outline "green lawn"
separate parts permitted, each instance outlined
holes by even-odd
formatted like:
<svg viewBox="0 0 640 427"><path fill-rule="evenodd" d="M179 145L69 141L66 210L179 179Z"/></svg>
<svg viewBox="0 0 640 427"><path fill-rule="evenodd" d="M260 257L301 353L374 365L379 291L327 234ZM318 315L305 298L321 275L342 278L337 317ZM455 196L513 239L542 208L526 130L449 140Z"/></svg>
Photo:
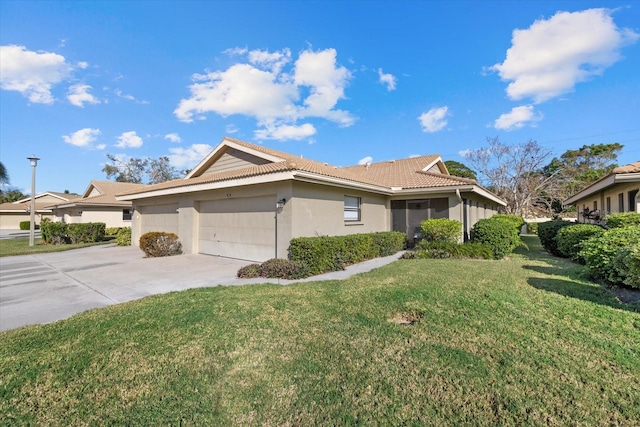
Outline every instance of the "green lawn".
<svg viewBox="0 0 640 427"><path fill-rule="evenodd" d="M542 255L535 239L527 236L529 248L504 261L404 260L345 281L330 281L283 286L269 285L201 289L163 295L88 312L50 325L29 327L0 334L0 423L15 425L254 425L258 426L361 425L487 425L590 425L637 425L640 418L640 313L618 302L607 290L585 280L583 267Z"/></svg>
<svg viewBox="0 0 640 427"><path fill-rule="evenodd" d="M62 245L54 245L44 244L41 238L34 239L34 246L30 247L29 244L29 238L5 239L0 240L0 257L22 255L27 255L41 253L58 252L81 248L85 247L105 244L110 243L115 243L115 237L107 237L104 241L93 243L72 244Z"/></svg>

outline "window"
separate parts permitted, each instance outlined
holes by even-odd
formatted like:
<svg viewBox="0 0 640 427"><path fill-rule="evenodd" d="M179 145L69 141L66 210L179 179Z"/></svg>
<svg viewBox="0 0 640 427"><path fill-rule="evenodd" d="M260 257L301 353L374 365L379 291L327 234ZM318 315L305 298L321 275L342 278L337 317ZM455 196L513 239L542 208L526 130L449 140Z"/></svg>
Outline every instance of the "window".
<svg viewBox="0 0 640 427"><path fill-rule="evenodd" d="M628 206L628 210L631 212L635 212L637 208L636 205L636 198L638 191L637 189L628 192L628 199L629 201Z"/></svg>
<svg viewBox="0 0 640 427"><path fill-rule="evenodd" d="M360 221L361 217L361 199L358 197L344 196L344 221Z"/></svg>
<svg viewBox="0 0 640 427"><path fill-rule="evenodd" d="M618 212L620 213L624 212L624 195L623 193L619 193L618 196Z"/></svg>
<svg viewBox="0 0 640 427"><path fill-rule="evenodd" d="M126 221L130 221L132 218L132 214L131 209L123 209L122 212L122 220Z"/></svg>
<svg viewBox="0 0 640 427"><path fill-rule="evenodd" d="M606 197L606 214L611 213L611 199L610 197Z"/></svg>
<svg viewBox="0 0 640 427"><path fill-rule="evenodd" d="M597 211L598 209L598 205L597 201L594 201L593 204L593 211Z"/></svg>

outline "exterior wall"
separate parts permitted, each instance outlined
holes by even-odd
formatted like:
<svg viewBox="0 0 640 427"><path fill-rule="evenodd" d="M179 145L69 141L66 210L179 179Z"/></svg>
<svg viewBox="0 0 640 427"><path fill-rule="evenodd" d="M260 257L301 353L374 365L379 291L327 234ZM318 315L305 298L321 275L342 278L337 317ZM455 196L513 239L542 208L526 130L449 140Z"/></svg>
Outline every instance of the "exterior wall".
<svg viewBox="0 0 640 427"><path fill-rule="evenodd" d="M0 229L5 229L18 230L20 227L20 222L26 221L30 221L30 214L21 212L15 213L4 213L0 214ZM39 225L43 218L53 218L50 213L36 213L35 218L35 224Z"/></svg>
<svg viewBox="0 0 640 427"><path fill-rule="evenodd" d="M83 208L82 212L81 221L82 223L95 222L101 222L105 223L106 227L130 227L132 222L131 220L123 220L123 209L129 209L121 207L119 208L111 208L93 209Z"/></svg>
<svg viewBox="0 0 640 427"><path fill-rule="evenodd" d="M216 160L212 166L201 175L204 175L238 169L251 166L269 163L269 161L252 155L248 153L231 148L229 148L220 158Z"/></svg>
<svg viewBox="0 0 640 427"><path fill-rule="evenodd" d="M388 207L387 197L370 193L301 182L294 182L293 187L293 197L292 226L291 237L309 237L319 235L344 235L386 231L390 231L390 217ZM345 196L359 197L361 201L361 221L344 221L344 200Z"/></svg>
<svg viewBox="0 0 640 427"><path fill-rule="evenodd" d="M587 207L590 211L594 211L594 203L602 218L605 214L624 212L640 212L640 191L636 194L634 206L629 206L629 192L640 189L640 182L631 182L629 183L622 183L616 184L599 192L579 200L574 205L577 209L576 217L578 222L594 222L594 220L584 217L583 212ZM619 204L619 197L622 193L623 205L621 210ZM607 209L607 198L609 198L610 204L610 210Z"/></svg>

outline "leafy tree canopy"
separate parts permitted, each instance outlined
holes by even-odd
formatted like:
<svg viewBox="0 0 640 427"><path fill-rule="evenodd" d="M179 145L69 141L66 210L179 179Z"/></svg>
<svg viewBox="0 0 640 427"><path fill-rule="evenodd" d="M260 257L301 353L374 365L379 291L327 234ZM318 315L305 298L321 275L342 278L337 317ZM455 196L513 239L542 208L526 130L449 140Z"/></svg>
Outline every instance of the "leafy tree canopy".
<svg viewBox="0 0 640 427"><path fill-rule="evenodd" d="M109 161L102 170L106 175L108 179L113 179L118 182L142 183L155 184L179 178L182 175L171 165L168 157L164 156L157 159L148 158L131 158L125 160L111 154L106 154Z"/></svg>
<svg viewBox="0 0 640 427"><path fill-rule="evenodd" d="M454 176L477 180L476 173L471 169L462 163L456 161L448 160L444 162L450 174Z"/></svg>

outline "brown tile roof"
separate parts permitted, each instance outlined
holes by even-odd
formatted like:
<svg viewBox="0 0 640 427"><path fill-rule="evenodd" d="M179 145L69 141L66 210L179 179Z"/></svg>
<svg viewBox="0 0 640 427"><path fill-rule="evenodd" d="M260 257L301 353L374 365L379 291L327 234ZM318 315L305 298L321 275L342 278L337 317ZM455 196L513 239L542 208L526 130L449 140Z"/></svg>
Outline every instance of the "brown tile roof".
<svg viewBox="0 0 640 427"><path fill-rule="evenodd" d="M126 201L118 201L115 196L117 193L136 191L150 186L147 185L121 182L92 180L84 194L87 195L91 193L90 188L95 188L102 194L94 196L83 196L71 199L69 201L57 203L49 206L88 205L105 205L130 206L132 202Z"/></svg>
<svg viewBox="0 0 640 427"><path fill-rule="evenodd" d="M633 163L615 168L612 172L612 173L617 174L632 173L636 173L640 172L640 161L638 161Z"/></svg>
<svg viewBox="0 0 640 427"><path fill-rule="evenodd" d="M283 161L254 166L184 179L179 179L128 191L124 191L117 194L121 196L153 191L192 186L194 185L212 183L257 176L286 171L301 171L333 178L390 189L393 187L414 188L456 186L468 184L473 184L477 185L475 181L438 173L421 171L441 157L437 155L422 156L414 158L371 164L368 168L364 166L356 166L343 168L312 160L303 158L279 151L228 137L224 139L247 148L284 159Z"/></svg>
<svg viewBox="0 0 640 427"><path fill-rule="evenodd" d="M20 203L0 203L0 211L9 212L7 211L20 212L26 212L26 209L31 206L31 201ZM51 203L35 202L36 211L49 210Z"/></svg>

